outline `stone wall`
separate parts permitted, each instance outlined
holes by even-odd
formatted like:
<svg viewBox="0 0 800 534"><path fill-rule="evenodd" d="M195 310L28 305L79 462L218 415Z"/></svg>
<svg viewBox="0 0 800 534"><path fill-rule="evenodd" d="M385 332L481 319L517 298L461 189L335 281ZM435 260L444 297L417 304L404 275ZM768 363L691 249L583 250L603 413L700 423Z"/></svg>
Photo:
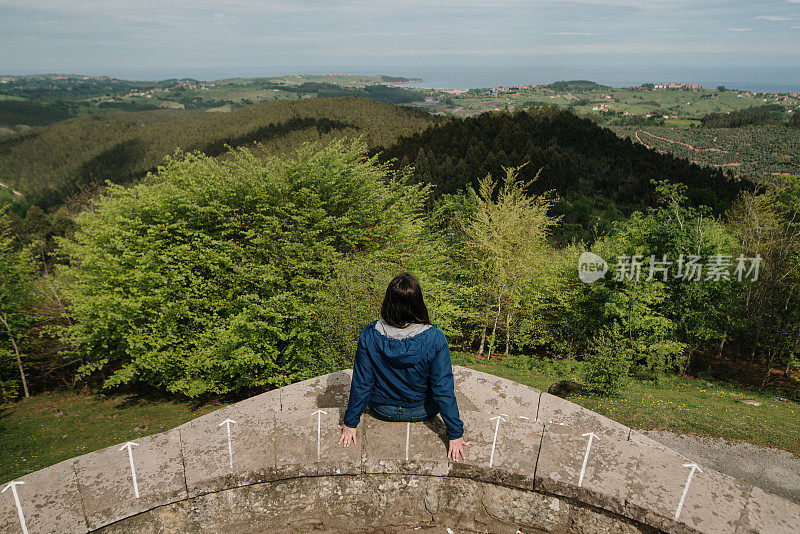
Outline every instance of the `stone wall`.
<svg viewBox="0 0 800 534"><path fill-rule="evenodd" d="M101 534L141 533L146 534L223 532L227 534L260 534L266 532L317 532L446 533L448 527L452 533L495 533L574 532L584 534L634 534L656 532L651 529L578 503L540 493L463 478L392 474L362 474L292 478L228 489L157 508L100 529Z"/></svg>
<svg viewBox="0 0 800 534"><path fill-rule="evenodd" d="M800 507L738 480L699 465L623 425L557 397L505 379L454 366L456 394L465 430L467 460L449 462L444 424L439 417L420 423L388 423L364 414L357 432L357 445L344 448L337 443L352 376L349 370L328 374L253 397L194 420L175 429L83 455L3 484L4 492L0 497L0 533L105 532L243 532L328 530L401 532L413 527L448 529L458 532L599 532L800 533Z"/></svg>

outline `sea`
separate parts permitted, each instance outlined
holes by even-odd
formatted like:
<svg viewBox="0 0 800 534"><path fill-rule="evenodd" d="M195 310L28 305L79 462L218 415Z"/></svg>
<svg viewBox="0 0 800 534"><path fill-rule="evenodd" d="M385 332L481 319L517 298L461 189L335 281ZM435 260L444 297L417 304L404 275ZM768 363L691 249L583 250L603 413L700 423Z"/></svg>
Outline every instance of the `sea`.
<svg viewBox="0 0 800 534"><path fill-rule="evenodd" d="M698 83L704 87L714 89L721 85L729 89L759 92L800 92L800 68L761 66L710 66L706 67L606 66L597 64L580 66L550 65L491 65L393 66L385 65L363 66L309 66L295 65L252 67L223 67L131 69L79 73L91 75L104 75L133 80L161 80L171 78L190 78L206 81L235 77L266 77L293 74L379 74L412 78L422 78L421 82L402 84L408 86L444 89L463 89L548 83L569 80L587 80L614 87L638 86L644 83L669 83L673 82Z"/></svg>

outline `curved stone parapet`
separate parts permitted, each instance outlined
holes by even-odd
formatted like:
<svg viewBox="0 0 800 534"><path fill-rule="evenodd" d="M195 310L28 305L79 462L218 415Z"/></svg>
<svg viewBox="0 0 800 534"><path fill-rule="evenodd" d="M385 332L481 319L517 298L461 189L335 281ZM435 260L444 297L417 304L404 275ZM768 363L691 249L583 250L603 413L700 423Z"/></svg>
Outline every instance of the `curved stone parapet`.
<svg viewBox="0 0 800 534"><path fill-rule="evenodd" d="M171 430L83 455L5 483L0 498L0 533L170 532L361 531L410 532L417 528L457 532L559 532L800 533L800 506L703 466L614 421L562 399L512 381L454 365L454 383L465 434L467 459L456 462L448 461L446 430L440 417L417 423L385 422L363 414L354 445L344 448L338 442L352 374L350 369L310 379L230 405Z"/></svg>

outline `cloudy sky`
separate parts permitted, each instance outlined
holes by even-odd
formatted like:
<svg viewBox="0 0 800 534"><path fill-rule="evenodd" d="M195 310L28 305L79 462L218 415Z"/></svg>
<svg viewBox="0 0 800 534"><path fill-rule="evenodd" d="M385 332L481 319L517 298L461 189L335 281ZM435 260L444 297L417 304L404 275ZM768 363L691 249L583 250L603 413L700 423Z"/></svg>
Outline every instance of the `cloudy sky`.
<svg viewBox="0 0 800 534"><path fill-rule="evenodd" d="M800 0L490 0L457 2L448 0L250 0L137 0L0 0L0 74L67 72L120 74L161 70L182 77L199 68L262 71L267 74L305 69L334 69L340 66L379 67L391 75L393 67L455 65L518 65L547 64L611 66L764 66L800 69Z"/></svg>

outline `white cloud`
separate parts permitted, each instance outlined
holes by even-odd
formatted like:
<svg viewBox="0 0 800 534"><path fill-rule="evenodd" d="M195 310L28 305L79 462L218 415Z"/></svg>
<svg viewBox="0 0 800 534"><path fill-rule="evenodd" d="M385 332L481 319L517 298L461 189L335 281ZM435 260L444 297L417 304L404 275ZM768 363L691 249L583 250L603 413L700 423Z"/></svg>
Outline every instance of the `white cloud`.
<svg viewBox="0 0 800 534"><path fill-rule="evenodd" d="M598 35L597 33L585 32L552 32L547 35L560 36L589 36Z"/></svg>
<svg viewBox="0 0 800 534"><path fill-rule="evenodd" d="M747 32L753 30L750 28L728 28L729 31L740 32Z"/></svg>
<svg viewBox="0 0 800 534"><path fill-rule="evenodd" d="M792 20L794 19L788 17L782 16L758 16L754 18L757 19L771 21L787 21Z"/></svg>

